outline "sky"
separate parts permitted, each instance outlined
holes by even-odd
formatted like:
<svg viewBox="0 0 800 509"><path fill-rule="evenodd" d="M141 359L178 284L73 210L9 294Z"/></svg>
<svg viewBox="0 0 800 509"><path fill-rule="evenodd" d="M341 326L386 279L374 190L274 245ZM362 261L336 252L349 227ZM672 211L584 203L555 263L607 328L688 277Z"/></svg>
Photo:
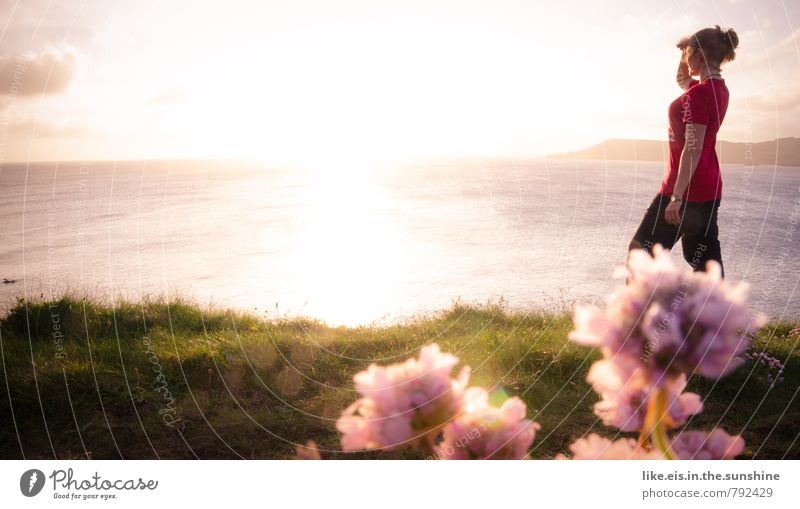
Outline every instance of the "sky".
<svg viewBox="0 0 800 509"><path fill-rule="evenodd" d="M680 55L676 40L701 28L718 24L735 28L741 40L736 59L722 70L731 93L731 105L718 138L733 141L759 141L800 134L800 2L777 0L598 1L438 0L239 1L0 0L0 161L214 158L236 157L314 164L332 160L384 160L435 157L534 157L586 147L609 138L667 139L667 105L681 92L673 80Z"/></svg>

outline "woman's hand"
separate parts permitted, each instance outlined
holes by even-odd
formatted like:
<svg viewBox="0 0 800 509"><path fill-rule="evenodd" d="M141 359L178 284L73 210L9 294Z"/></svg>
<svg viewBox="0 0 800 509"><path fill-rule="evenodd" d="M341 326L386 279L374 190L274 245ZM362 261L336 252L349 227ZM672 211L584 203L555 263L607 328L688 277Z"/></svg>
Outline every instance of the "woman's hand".
<svg viewBox="0 0 800 509"><path fill-rule="evenodd" d="M680 225L680 202L670 202L667 206L665 210L665 220L669 223L675 225Z"/></svg>

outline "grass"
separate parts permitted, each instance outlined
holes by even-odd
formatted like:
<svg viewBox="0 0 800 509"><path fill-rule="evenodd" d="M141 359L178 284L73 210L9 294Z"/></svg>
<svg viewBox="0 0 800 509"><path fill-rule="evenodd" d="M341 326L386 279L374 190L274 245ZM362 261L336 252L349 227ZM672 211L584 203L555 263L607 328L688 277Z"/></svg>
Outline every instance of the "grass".
<svg viewBox="0 0 800 509"><path fill-rule="evenodd" d="M593 431L610 437L621 436L598 421L591 410L598 397L584 380L588 367L600 354L565 340L572 323L567 312L547 311L511 312L501 303L474 307L455 302L451 309L396 326L333 327L307 318L269 319L228 310L198 306L183 298L151 298L138 302L103 302L66 295L55 301L19 301L0 322L2 378L0 394L0 459L95 458L289 458L296 444L314 438L327 458L423 458L419 451L341 453L335 423L342 409L356 399L351 377L371 362L390 363L415 355L420 346L435 341L473 367L472 383L521 397L528 406L528 415L543 426L530 450L534 458L553 458L577 438ZM731 433L741 433L748 444L743 457L765 459L800 458L800 443L794 423L800 422L798 337L790 333L796 324L776 323L766 326L754 340L752 351L765 351L785 362L784 381L770 388L765 365L750 361L733 374L716 382L691 377L688 388L702 395L707 409L687 425L695 429L709 429L718 424Z"/></svg>

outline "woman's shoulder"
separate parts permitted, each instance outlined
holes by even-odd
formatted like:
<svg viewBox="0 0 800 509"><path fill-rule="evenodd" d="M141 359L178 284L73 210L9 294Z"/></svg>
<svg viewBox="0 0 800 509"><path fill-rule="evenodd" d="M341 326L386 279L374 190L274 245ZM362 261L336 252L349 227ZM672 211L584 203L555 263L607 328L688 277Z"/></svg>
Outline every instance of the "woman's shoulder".
<svg viewBox="0 0 800 509"><path fill-rule="evenodd" d="M690 92L695 95L708 94L714 94L718 90L722 89L727 90L727 86L724 80L711 78L698 82L687 90L687 94Z"/></svg>
<svg viewBox="0 0 800 509"><path fill-rule="evenodd" d="M713 100L720 90L720 86L725 87L724 82L719 84L709 83L714 80L706 80L705 81L701 81L689 88L683 95L690 100Z"/></svg>

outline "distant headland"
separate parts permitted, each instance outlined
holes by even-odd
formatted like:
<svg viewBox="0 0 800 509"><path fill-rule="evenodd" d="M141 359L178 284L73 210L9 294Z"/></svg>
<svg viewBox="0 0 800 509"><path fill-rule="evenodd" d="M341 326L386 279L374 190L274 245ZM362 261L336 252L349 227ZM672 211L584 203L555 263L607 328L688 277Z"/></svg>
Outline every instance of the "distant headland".
<svg viewBox="0 0 800 509"><path fill-rule="evenodd" d="M718 141L717 146L717 153L722 163L766 165L800 166L800 138L791 137L767 141L750 143L740 142ZM656 140L610 139L582 150L564 153L548 155L548 159L574 159L578 160L593 159L620 160L667 161L667 142Z"/></svg>

